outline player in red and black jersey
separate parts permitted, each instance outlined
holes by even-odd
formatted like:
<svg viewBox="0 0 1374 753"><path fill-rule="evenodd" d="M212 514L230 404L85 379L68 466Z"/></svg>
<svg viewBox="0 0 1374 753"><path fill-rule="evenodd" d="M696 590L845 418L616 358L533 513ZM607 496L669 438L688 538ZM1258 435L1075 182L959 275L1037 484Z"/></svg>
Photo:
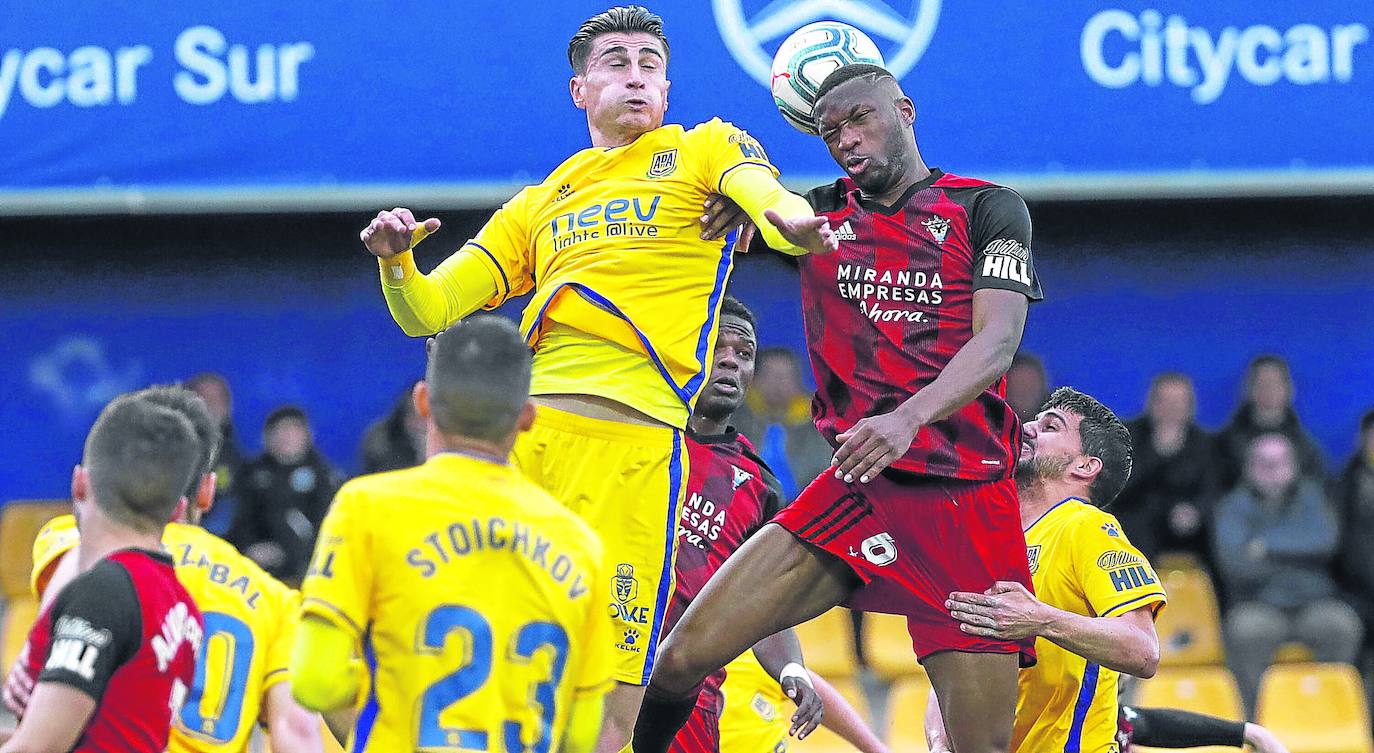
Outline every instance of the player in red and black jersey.
<svg viewBox="0 0 1374 753"><path fill-rule="evenodd" d="M927 168L915 143L915 108L886 69L857 64L834 71L820 87L816 107L818 131L847 177L808 195L818 215L827 217L840 243L838 252L802 259L803 310L818 389L812 408L818 427L836 448L833 468L820 476L722 568L661 648L636 735L636 753L657 753L663 729L673 729L700 679L757 639L843 604L855 609L907 615L916 656L926 668L942 705L960 717L945 723L957 750L978 753L1008 749L1017 691L1017 664L1033 662L1033 642L990 640L964 633L944 605L952 591L983 591L999 580L1031 585L1013 478L1020 447L1020 424L1004 398L1004 375L1021 340L1029 302L1042 297L1032 261L1030 219L1021 197L1009 189Z"/></svg>
<svg viewBox="0 0 1374 753"><path fill-rule="evenodd" d="M676 587L664 628L670 630L723 562L783 507L781 485L749 441L729 424L753 382L757 344L755 315L739 301L728 295L721 304L719 334L714 350L710 378L689 418L686 445L690 462L685 501L678 528L678 554L676 562ZM826 725L861 751L887 750L858 714L831 685L805 668L799 642L790 628L756 643L751 654L798 707L791 719L790 732L802 739L824 718ZM722 689L727 670L719 669L707 678L692 715L673 740L672 753L721 753L720 719L725 701ZM782 733L760 716L761 738Z"/></svg>
<svg viewBox="0 0 1374 753"><path fill-rule="evenodd" d="M172 559L161 548L162 529L187 504L182 494L197 471L199 448L191 422L177 412L134 395L119 396L106 407L88 435L81 464L73 472L72 491L75 512L82 539L78 564L80 572L39 616L23 649L30 675L38 678L16 730L4 733L3 753L50 751L159 753L166 749L172 717L192 682L204 626L199 611L174 575Z"/></svg>

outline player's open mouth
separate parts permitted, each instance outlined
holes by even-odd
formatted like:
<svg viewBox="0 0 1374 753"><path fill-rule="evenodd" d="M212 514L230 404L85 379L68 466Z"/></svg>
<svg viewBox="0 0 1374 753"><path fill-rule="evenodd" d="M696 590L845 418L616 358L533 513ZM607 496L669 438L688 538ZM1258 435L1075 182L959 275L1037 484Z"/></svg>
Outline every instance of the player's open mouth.
<svg viewBox="0 0 1374 753"><path fill-rule="evenodd" d="M713 384L717 391L727 394L734 394L739 392L739 386L735 381L727 378L722 378L714 381Z"/></svg>
<svg viewBox="0 0 1374 753"><path fill-rule="evenodd" d="M848 173L852 175L862 172L866 168L870 161L868 157L855 157L846 158L845 163L845 168Z"/></svg>

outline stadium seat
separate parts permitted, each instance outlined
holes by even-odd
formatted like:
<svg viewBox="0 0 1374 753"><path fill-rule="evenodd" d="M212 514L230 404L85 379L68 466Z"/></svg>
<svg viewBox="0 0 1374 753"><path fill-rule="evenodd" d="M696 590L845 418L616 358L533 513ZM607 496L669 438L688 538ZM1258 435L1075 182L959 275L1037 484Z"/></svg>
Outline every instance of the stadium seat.
<svg viewBox="0 0 1374 753"><path fill-rule="evenodd" d="M1163 667L1155 677L1140 684L1136 705L1143 707L1181 708L1191 711L1232 719L1242 719L1244 715L1238 688L1229 670L1221 667Z"/></svg>
<svg viewBox="0 0 1374 753"><path fill-rule="evenodd" d="M38 602L27 594L9 599L5 606L3 621L3 636L0 640L0 665L0 675L6 674L26 641L30 629L37 617Z"/></svg>
<svg viewBox="0 0 1374 753"><path fill-rule="evenodd" d="M34 540L42 526L54 517L71 512L71 502L63 500L44 500L40 501L12 501L5 504L0 514L0 586L6 599L30 595L29 578L32 567L32 548Z"/></svg>
<svg viewBox="0 0 1374 753"><path fill-rule="evenodd" d="M1172 570L1204 570L1202 562L1195 553L1183 551L1162 552L1157 558L1150 558L1157 572Z"/></svg>
<svg viewBox="0 0 1374 753"><path fill-rule="evenodd" d="M891 725L886 738L890 749L904 753L928 753L924 728L925 713L931 688L928 678L924 674L908 677L894 682L889 699L887 715Z"/></svg>
<svg viewBox="0 0 1374 753"><path fill-rule="evenodd" d="M789 742L788 748L791 753L853 753L856 748L833 732L821 726L804 740L798 741L793 738ZM871 724L871 714L857 681L850 679L829 680L830 684Z"/></svg>
<svg viewBox="0 0 1374 753"><path fill-rule="evenodd" d="M862 641L865 657L869 667L881 678L890 681L916 675L924 675L924 670L916 659L905 616L876 613L868 613L864 616Z"/></svg>
<svg viewBox="0 0 1374 753"><path fill-rule="evenodd" d="M809 668L833 682L838 679L853 677L857 672L857 663L855 655L852 621L848 609L836 607L814 619L796 627L796 631L802 645L806 663Z"/></svg>
<svg viewBox="0 0 1374 753"><path fill-rule="evenodd" d="M1314 659L1311 649L1305 644L1291 640L1281 645L1273 658L1273 663L1312 663Z"/></svg>
<svg viewBox="0 0 1374 753"><path fill-rule="evenodd" d="M1168 604L1161 614L1156 627L1160 642L1160 666L1215 666L1224 663L1224 653L1218 604L1210 577L1200 568L1159 570L1159 574L1168 595Z"/></svg>
<svg viewBox="0 0 1374 753"><path fill-rule="evenodd" d="M1265 673L1261 685L1256 720L1276 734L1293 753L1374 753L1371 737L1370 720L1363 685L1356 669L1346 664L1275 664Z"/></svg>

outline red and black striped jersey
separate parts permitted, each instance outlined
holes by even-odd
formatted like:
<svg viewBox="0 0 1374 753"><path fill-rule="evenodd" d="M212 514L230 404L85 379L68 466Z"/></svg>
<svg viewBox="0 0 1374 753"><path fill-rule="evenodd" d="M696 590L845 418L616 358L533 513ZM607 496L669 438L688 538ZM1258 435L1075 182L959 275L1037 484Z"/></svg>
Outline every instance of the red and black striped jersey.
<svg viewBox="0 0 1374 753"><path fill-rule="evenodd" d="M840 242L838 252L801 258L802 302L809 350L817 386L812 412L819 431L831 442L863 418L887 413L934 380L973 335L973 294L981 288L998 288L1020 292L1033 301L1043 298L1031 255L1031 221L1024 201L1011 189L974 179L945 174L936 168L889 207L866 200L848 177L810 191L806 197L817 213L827 217ZM1020 446L1020 422L1005 400L1005 376L1000 376L972 402L947 417L922 428L907 453L891 465L894 469L927 475L975 480L1005 479L1014 473Z"/></svg>
<svg viewBox="0 0 1374 753"><path fill-rule="evenodd" d="M97 707L73 750L77 753L162 753L167 747L172 720L194 679L196 656L201 647L204 625L200 611L175 576L171 557L164 553L127 548L110 554L70 582L39 617L30 632L24 651L29 672L39 683L54 682L71 686L97 700Z"/></svg>
<svg viewBox="0 0 1374 753"><path fill-rule="evenodd" d="M732 429L722 435L700 435L688 430L687 437L689 468L686 495L678 525L678 553L675 567L677 584L665 621L665 632L675 624L711 577L731 554L778 512L782 504L780 484L744 436ZM697 705L721 713L724 703L719 689L724 677L723 669L708 678Z"/></svg>

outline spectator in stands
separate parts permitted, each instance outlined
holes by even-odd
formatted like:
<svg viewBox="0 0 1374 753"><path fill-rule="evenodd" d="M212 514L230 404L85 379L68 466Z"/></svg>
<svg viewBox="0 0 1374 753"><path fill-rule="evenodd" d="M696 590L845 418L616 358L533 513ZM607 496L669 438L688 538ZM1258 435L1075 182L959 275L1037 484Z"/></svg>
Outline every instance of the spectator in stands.
<svg viewBox="0 0 1374 753"><path fill-rule="evenodd" d="M1321 450L1316 442L1301 424L1293 408L1294 388L1288 364L1280 356L1269 354L1254 358L1247 368L1243 400L1230 421L1218 434L1219 462L1222 488L1231 488L1241 477L1247 450L1253 439L1263 433L1277 432L1287 437L1294 447L1301 475L1319 480L1324 478L1324 464Z"/></svg>
<svg viewBox="0 0 1374 753"><path fill-rule="evenodd" d="M1020 351L1014 356L1012 363L1006 373L1006 400L1023 422L1033 421L1039 413L1049 394L1047 372L1041 360L1030 352Z"/></svg>
<svg viewBox="0 0 1374 753"><path fill-rule="evenodd" d="M242 449L237 439L232 418L232 395L228 383L222 375L212 372L203 372L190 378L185 385L203 399L220 426L221 434L220 452L214 471L216 475L216 500L211 510L201 521L202 526L216 535L223 536L227 533L237 509L236 484L244 462Z"/></svg>
<svg viewBox="0 0 1374 753"><path fill-rule="evenodd" d="M370 425L365 432L361 448L362 462L362 473L367 474L403 469L419 465L425 458L426 431L424 421L415 410L412 394L413 384L398 396L390 412Z"/></svg>
<svg viewBox="0 0 1374 753"><path fill-rule="evenodd" d="M1153 562L1161 552L1183 552L1193 555L1202 563L1210 564L1210 514L1216 491L1216 475L1212 455L1212 439L1195 421L1195 393L1191 378L1177 372L1165 372L1156 376L1150 386L1144 414L1128 423L1136 459L1129 481L1112 507L1132 541Z"/></svg>
<svg viewBox="0 0 1374 753"><path fill-rule="evenodd" d="M274 410L266 418L263 431L264 453L244 466L239 487L240 503L230 534L230 541L271 574L294 585L302 579L314 546L317 532L341 481L337 473L316 449L307 417L299 407L285 406Z"/></svg>
<svg viewBox="0 0 1374 753"><path fill-rule="evenodd" d="M1232 601L1223 625L1229 659L1248 712L1253 719L1260 681L1276 650L1285 642L1297 641L1310 649L1317 661L1354 663L1364 629L1356 612L1337 597L1337 588L1329 570L1338 546L1337 523L1320 484L1301 475L1297 453L1287 435L1269 432L1255 438L1246 452L1242 483L1218 503L1215 525L1215 556L1221 580Z"/></svg>
<svg viewBox="0 0 1374 753"><path fill-rule="evenodd" d="M1341 534L1337 572L1347 592L1367 623L1374 623L1374 408L1361 417L1359 433L1359 445L1336 482L1334 494Z"/></svg>
<svg viewBox="0 0 1374 753"><path fill-rule="evenodd" d="M804 386L801 361L793 351L784 347L762 348L756 358L756 377L745 406L736 413L735 420L739 430L755 444L761 457L774 472L782 486L787 501L794 499L796 494L831 464L833 450L815 428L810 411L810 395Z"/></svg>

